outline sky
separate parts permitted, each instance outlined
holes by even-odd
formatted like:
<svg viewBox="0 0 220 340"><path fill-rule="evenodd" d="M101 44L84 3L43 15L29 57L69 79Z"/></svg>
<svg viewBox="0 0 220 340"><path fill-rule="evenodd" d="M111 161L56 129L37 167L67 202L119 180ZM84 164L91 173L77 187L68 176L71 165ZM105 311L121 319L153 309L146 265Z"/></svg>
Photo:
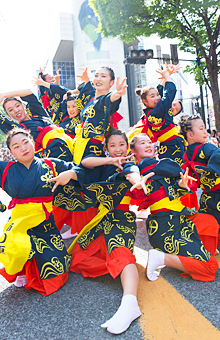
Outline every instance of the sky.
<svg viewBox="0 0 220 340"><path fill-rule="evenodd" d="M17 90L30 88L35 92L33 85L31 84L31 80L40 66L45 66L47 59L47 43L50 39L53 33L58 20L59 12L71 13L72 9L72 0L38 0L34 1L28 0L0 0L0 44L1 48L0 57L0 93ZM192 80L192 93L195 92L195 86ZM168 45L165 38L163 44L160 40L160 44ZM189 79L194 77L188 75ZM196 86L196 93L198 89ZM73 0L73 6L75 0Z"/></svg>
<svg viewBox="0 0 220 340"><path fill-rule="evenodd" d="M16 90L24 89L32 87L31 80L39 66L44 66L47 60L47 41L53 33L54 28L59 12L71 13L72 0L39 0L35 1L25 0L0 0L0 44L1 48L0 57L0 93Z"/></svg>

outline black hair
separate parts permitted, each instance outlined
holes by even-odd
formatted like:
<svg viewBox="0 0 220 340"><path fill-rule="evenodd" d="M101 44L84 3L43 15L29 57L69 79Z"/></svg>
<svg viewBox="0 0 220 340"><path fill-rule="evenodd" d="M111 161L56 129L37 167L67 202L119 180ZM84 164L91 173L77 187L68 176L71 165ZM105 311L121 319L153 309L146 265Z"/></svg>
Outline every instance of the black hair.
<svg viewBox="0 0 220 340"><path fill-rule="evenodd" d="M136 87L135 92L142 100L142 102L144 98L145 100L148 93L151 89L157 90L157 88L153 86L149 85L151 86L147 86L143 88L137 88Z"/></svg>
<svg viewBox="0 0 220 340"><path fill-rule="evenodd" d="M49 73L45 74L42 72L40 72L39 75L41 76L42 80L46 81L46 79L45 79L48 74Z"/></svg>
<svg viewBox="0 0 220 340"><path fill-rule="evenodd" d="M121 130L117 130L113 127L112 126L108 132L105 137L105 140L106 148L109 141L109 138L114 135L118 135L123 137L126 142L127 146L128 144L128 140L127 136L125 132Z"/></svg>
<svg viewBox="0 0 220 340"><path fill-rule="evenodd" d="M104 68L108 70L111 78L111 80L115 80L115 75L113 69L108 66L103 66L99 68Z"/></svg>
<svg viewBox="0 0 220 340"><path fill-rule="evenodd" d="M180 134L182 134L183 135L186 140L187 138L187 133L188 131L192 131L192 121L195 120L202 119L200 115L199 114L195 114L191 116L185 115L181 116L179 123L180 129Z"/></svg>
<svg viewBox="0 0 220 340"><path fill-rule="evenodd" d="M174 116L176 116L180 113L181 113L183 109L183 105L181 100L174 100L174 102L178 102L180 104L181 108L179 112Z"/></svg>
<svg viewBox="0 0 220 340"><path fill-rule="evenodd" d="M18 134L22 134L24 135L31 140L33 140L33 138L31 134L31 131L29 130L25 130L21 128L17 127L14 128L7 133L6 142L6 144L9 150L10 150L10 144L11 140L14 136Z"/></svg>
<svg viewBox="0 0 220 340"><path fill-rule="evenodd" d="M67 91L66 95L67 93L67 99L66 100L67 102L70 101L74 100L75 101L78 95L76 94L72 94L72 92L71 91Z"/></svg>
<svg viewBox="0 0 220 340"><path fill-rule="evenodd" d="M214 137L218 136L217 135L217 131L214 129L210 131L213 132L214 132Z"/></svg>
<svg viewBox="0 0 220 340"><path fill-rule="evenodd" d="M5 104L10 101L14 100L20 102L18 103L22 103L22 101L16 97L9 97L5 99L3 103L3 107L6 113L7 113L5 108Z"/></svg>

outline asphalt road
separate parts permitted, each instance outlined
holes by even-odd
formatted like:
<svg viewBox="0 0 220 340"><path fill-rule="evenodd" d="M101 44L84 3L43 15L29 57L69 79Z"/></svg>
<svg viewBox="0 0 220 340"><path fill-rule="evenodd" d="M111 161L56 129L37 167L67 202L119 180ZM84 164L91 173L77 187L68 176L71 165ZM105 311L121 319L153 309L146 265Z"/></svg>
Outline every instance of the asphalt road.
<svg viewBox="0 0 220 340"><path fill-rule="evenodd" d="M141 323L142 317L134 321L128 330L123 334L116 336L109 333L99 326L111 317L116 311L121 302L122 290L119 278L113 280L109 274L95 279L89 278L83 278L80 274L70 273L68 282L57 292L47 297L41 295L34 290L28 291L23 288L17 288L12 284L8 284L4 278L0 277L0 293L1 303L0 318L1 322L0 333L0 339L4 340L8 339L13 340L79 340L91 340L120 339L128 340L155 339L162 340L156 336L156 329L149 334L144 333ZM179 275L179 271L166 267L161 270L161 276L167 280L172 286L218 329L220 329L220 275L218 270L215 282L207 283L195 281L190 278L185 279ZM138 230L135 244L136 248L136 253L143 258L143 261L147 261L147 251L151 248L147 236L144 218L137 221ZM176 337L169 338L163 337L163 340L179 339L190 340L192 339L182 337L176 334ZM3 213L1 219L1 227L3 226L8 213ZM67 240L65 243L67 248L71 241ZM207 339L210 338L207 330ZM220 336L215 338L220 339ZM66 227L62 229L65 231Z"/></svg>

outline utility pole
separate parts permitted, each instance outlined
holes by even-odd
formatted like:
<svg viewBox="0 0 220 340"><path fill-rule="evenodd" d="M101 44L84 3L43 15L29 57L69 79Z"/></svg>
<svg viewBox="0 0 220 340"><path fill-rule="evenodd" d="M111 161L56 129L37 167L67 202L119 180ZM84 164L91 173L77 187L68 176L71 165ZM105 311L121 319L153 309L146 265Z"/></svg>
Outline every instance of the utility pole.
<svg viewBox="0 0 220 340"><path fill-rule="evenodd" d="M208 123L209 129L211 130L210 118L209 113L208 98L207 86L205 86L206 96L207 111Z"/></svg>
<svg viewBox="0 0 220 340"><path fill-rule="evenodd" d="M205 116L204 105L203 92L203 88L204 87L200 86L200 93L201 109L201 116L204 122L205 126L206 126ZM200 64L200 60L201 58L199 56L199 51L200 50L196 49L196 53L197 57L196 62L199 67Z"/></svg>

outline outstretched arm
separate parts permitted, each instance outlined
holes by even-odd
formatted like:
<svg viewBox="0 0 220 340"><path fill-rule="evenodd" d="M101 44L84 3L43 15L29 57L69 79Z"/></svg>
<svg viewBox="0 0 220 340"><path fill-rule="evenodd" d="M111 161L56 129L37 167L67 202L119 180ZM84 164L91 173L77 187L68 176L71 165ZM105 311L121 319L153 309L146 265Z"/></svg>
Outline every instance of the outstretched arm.
<svg viewBox="0 0 220 340"><path fill-rule="evenodd" d="M116 84L116 91L115 91L111 94L110 101L113 102L117 100L122 96L126 94L126 89L128 86L129 85L125 85L125 82L127 78L124 78L120 84L120 77L117 77Z"/></svg>
<svg viewBox="0 0 220 340"><path fill-rule="evenodd" d="M84 72L80 75L77 75L77 77L79 77L83 83L84 82L86 85L90 80L88 76L87 69L87 67L85 68L78 68Z"/></svg>
<svg viewBox="0 0 220 340"><path fill-rule="evenodd" d="M130 174L126 176L126 179L130 181L133 185L130 189L130 191L133 191L135 189L143 189L144 192L147 196L148 192L146 188L146 181L156 173L153 172L151 172L141 178L141 176L139 174L135 173Z"/></svg>
<svg viewBox="0 0 220 340"><path fill-rule="evenodd" d="M126 163L130 159L132 155L131 156L123 157L88 157L84 159L81 161L81 165L87 168L93 169L94 168L100 166L107 165L111 164L116 166L122 170L123 170L123 168L122 164Z"/></svg>
<svg viewBox="0 0 220 340"><path fill-rule="evenodd" d="M6 98L20 96L18 97L22 97L32 94L32 91L29 89L24 89L26 90L21 90L13 91L2 93L0 95L0 103Z"/></svg>
<svg viewBox="0 0 220 340"><path fill-rule="evenodd" d="M187 166L185 173L183 174L181 171L180 174L181 178L178 183L179 186L190 191L190 187L189 189L188 184L189 180L192 184L192 181L197 181L196 179L190 176L188 176L189 170Z"/></svg>
<svg viewBox="0 0 220 340"><path fill-rule="evenodd" d="M43 86L49 89L50 89L50 86L51 84L45 81L41 78L41 75L39 75L38 78L34 77L32 78L35 78L31 81L34 86L38 85L39 86Z"/></svg>
<svg viewBox="0 0 220 340"><path fill-rule="evenodd" d="M47 182L52 182L54 181L55 183L52 189L52 192L54 192L58 185L62 185L63 186L65 185L72 179L76 181L78 180L78 178L76 172L72 170L68 170L61 173L57 176L47 180Z"/></svg>
<svg viewBox="0 0 220 340"><path fill-rule="evenodd" d="M59 70L57 70L56 73L55 77L54 75L55 80L54 85L60 85L60 77Z"/></svg>

